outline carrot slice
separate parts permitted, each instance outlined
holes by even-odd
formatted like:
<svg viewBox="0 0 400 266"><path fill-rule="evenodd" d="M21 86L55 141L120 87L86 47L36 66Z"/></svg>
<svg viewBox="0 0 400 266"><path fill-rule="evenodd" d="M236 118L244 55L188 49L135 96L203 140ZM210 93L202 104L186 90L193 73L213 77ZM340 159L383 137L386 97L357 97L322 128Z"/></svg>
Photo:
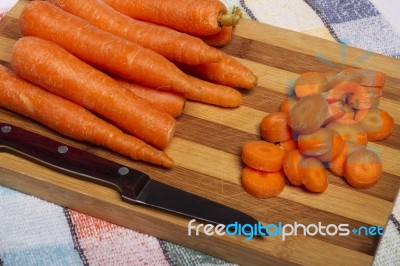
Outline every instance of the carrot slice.
<svg viewBox="0 0 400 266"><path fill-rule="evenodd" d="M385 73L379 71L368 69L363 69L349 68L340 72L329 82L328 87L330 88L334 87L337 83L349 81L357 83L363 86L378 87L383 87L385 83L386 75Z"/></svg>
<svg viewBox="0 0 400 266"><path fill-rule="evenodd" d="M21 37L14 45L11 56L11 64L18 74L36 84L58 95L66 98L106 118L133 135L158 148L163 149L167 147L173 137L176 127L176 121L170 114L155 109L151 104L127 90L108 75L83 62L59 46L52 42L35 37Z"/></svg>
<svg viewBox="0 0 400 266"><path fill-rule="evenodd" d="M293 150L297 149L297 142L295 140L291 139L284 141L278 143L277 145L286 152L289 152Z"/></svg>
<svg viewBox="0 0 400 266"><path fill-rule="evenodd" d="M369 150L359 150L354 152L349 155L345 165L344 174L346 181L352 186L356 188L369 188L376 184L380 177L382 173L382 165L381 161L377 155L373 151Z"/></svg>
<svg viewBox="0 0 400 266"><path fill-rule="evenodd" d="M281 103L279 111L282 112L290 112L295 105L297 103L298 99L297 97L290 97L286 99Z"/></svg>
<svg viewBox="0 0 400 266"><path fill-rule="evenodd" d="M369 110L361 110L356 113L356 120L361 122L362 125L366 132L367 137L371 141L376 141L383 140L389 137L392 133L394 129L394 119L390 114L383 110L376 108Z"/></svg>
<svg viewBox="0 0 400 266"><path fill-rule="evenodd" d="M339 134L339 133L333 130L332 146L330 150L327 152L316 157L318 160L325 163L326 162L330 162L336 158L340 153L343 145L344 140L343 139Z"/></svg>
<svg viewBox="0 0 400 266"><path fill-rule="evenodd" d="M328 167L329 165L329 170L336 175L341 177L344 176L344 172L345 164L349 155L353 152L359 150L365 149L365 146L361 145L358 144L352 141L346 140L342 142L342 145L339 154L331 161L329 162Z"/></svg>
<svg viewBox="0 0 400 266"><path fill-rule="evenodd" d="M237 24L241 17L241 13L239 9L231 10L235 13L228 13L226 6L221 1L215 0L204 0L200 1L194 0L174 0L152 1L111 0L102 0L117 10L129 16L139 20L146 21L165 26L196 36L203 36L217 33L221 30L223 26L232 26Z"/></svg>
<svg viewBox="0 0 400 266"><path fill-rule="evenodd" d="M299 171L299 166L300 162L304 159L302 155L299 150L295 149L285 154L285 155L283 159L283 170L287 178L291 184L295 186L299 186L303 184L303 179Z"/></svg>
<svg viewBox="0 0 400 266"><path fill-rule="evenodd" d="M275 172L265 172L250 168L252 167L245 166L242 171L242 185L245 191L251 195L257 198L262 198L260 199L278 196L283 190L285 186L285 181L283 173L281 171Z"/></svg>
<svg viewBox="0 0 400 266"><path fill-rule="evenodd" d="M269 142L275 142L273 143L279 142L286 141L292 138L292 131L289 125L290 121L289 120L289 113L285 112L275 112L267 115L262 119L260 127L261 129L261 134L264 139Z"/></svg>
<svg viewBox="0 0 400 266"><path fill-rule="evenodd" d="M168 90L172 90L185 95L187 91L198 90L195 86L191 84L186 75L169 60L157 53L149 49L144 48L140 45L104 31L84 20L59 8L52 4L42 1L34 1L28 3L22 11L19 18L19 24L21 32L25 35L34 36L48 40L57 44L84 61L99 68L147 86Z"/></svg>
<svg viewBox="0 0 400 266"><path fill-rule="evenodd" d="M338 132L344 140L350 140L361 145L367 145L368 141L367 133L365 131L362 126L355 120L343 120L339 121L334 121L330 123L325 127L328 129L332 129Z"/></svg>
<svg viewBox="0 0 400 266"><path fill-rule="evenodd" d="M298 133L303 134L307 134L311 133L315 131L321 127L328 116L328 104L324 97L320 94L315 95L306 96L299 99L299 100L293 108L290 113L290 125L292 129Z"/></svg>
<svg viewBox="0 0 400 266"><path fill-rule="evenodd" d="M244 163L248 166L258 170L269 172L276 172L282 170L282 162L285 152L277 146L272 143L264 141L249 141L244 143L242 147L242 159Z"/></svg>
<svg viewBox="0 0 400 266"><path fill-rule="evenodd" d="M132 82L128 80L116 77L113 78L124 87L132 92L136 95L146 100L152 104L155 108L159 109L168 113L174 117L178 117L182 114L185 104L185 97L178 93L172 91L160 90L156 90L152 88L138 84Z"/></svg>
<svg viewBox="0 0 400 266"><path fill-rule="evenodd" d="M295 92L297 97L302 97L312 95L319 94L326 90L326 86L328 82L327 76L331 75L335 72L328 72L324 73L320 72L307 72L302 74L296 79L295 86Z"/></svg>
<svg viewBox="0 0 400 266"><path fill-rule="evenodd" d="M334 130L326 128L320 128L320 129L311 134L303 135L299 135L297 142L299 151L303 154L309 156L320 156L327 153L332 150L334 144L341 146L342 137ZM340 143L334 143L338 141Z"/></svg>
<svg viewBox="0 0 400 266"><path fill-rule="evenodd" d="M119 12L100 0L88 0L83 2L79 0L46 0L68 12L88 21L99 28L136 43L146 48L153 50L171 60L191 64L198 64L210 62L217 62L221 59L219 51L207 45L200 39L190 35L179 32L170 28L142 21L136 20Z"/></svg>
<svg viewBox="0 0 400 266"><path fill-rule="evenodd" d="M327 189L328 185L328 181L327 172L321 162L314 158L306 158L301 161L299 167L299 172L302 177L303 183L304 185L309 191L318 193L323 192Z"/></svg>
<svg viewBox="0 0 400 266"><path fill-rule="evenodd" d="M17 76L14 72L0 65L0 106L25 116L33 119L63 135L81 141L85 141L92 144L102 146L135 160L139 160L166 167L172 167L174 163L172 159L163 152L130 135L124 133L116 127L99 118L84 108L70 101L49 92Z"/></svg>

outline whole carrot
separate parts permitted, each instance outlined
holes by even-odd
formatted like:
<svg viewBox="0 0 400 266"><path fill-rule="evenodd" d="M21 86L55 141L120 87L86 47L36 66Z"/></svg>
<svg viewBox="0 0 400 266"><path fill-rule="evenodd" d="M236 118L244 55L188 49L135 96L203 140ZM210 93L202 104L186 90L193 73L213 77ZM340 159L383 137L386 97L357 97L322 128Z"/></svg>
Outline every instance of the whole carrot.
<svg viewBox="0 0 400 266"><path fill-rule="evenodd" d="M113 77L117 82L127 89L132 92L136 95L146 100L154 106L154 107L159 109L168 113L174 117L177 117L182 114L186 101L184 97L180 94L172 91L160 90L156 90L152 88L140 85L132 82L128 80L116 77Z"/></svg>
<svg viewBox="0 0 400 266"><path fill-rule="evenodd" d="M19 21L20 30L24 34L39 37L56 43L68 51L85 61L100 68L142 84L156 88L170 89L184 94L189 90L197 89L188 81L187 76L172 63L164 57L153 51L142 47L137 44L100 29L86 21L59 8L49 3L41 1L35 1L27 4L20 14Z"/></svg>
<svg viewBox="0 0 400 266"><path fill-rule="evenodd" d="M201 37L201 38L205 43L209 45L218 47L227 45L231 40L232 38L234 27L232 26L224 26L218 33Z"/></svg>
<svg viewBox="0 0 400 266"><path fill-rule="evenodd" d="M134 160L139 160L163 166L168 168L173 166L173 160L163 152L130 135L125 134L116 127L99 118L84 108L70 101L46 91L39 87L19 77L12 71L0 65L0 106L35 120L65 136L81 141L85 141L93 144L102 146L126 156L128 156Z"/></svg>
<svg viewBox="0 0 400 266"><path fill-rule="evenodd" d="M130 0L102 0L106 3L117 10L127 15L136 19L151 22L157 24L164 25L177 30L198 36L210 35L219 32L223 26L232 26L237 24L241 17L240 9L236 9L234 14L228 14L226 6L220 0L172 0L152 1Z"/></svg>
<svg viewBox="0 0 400 266"><path fill-rule="evenodd" d="M170 28L142 21L136 20L112 8L100 0L89 0L85 1L77 0L46 0L68 12L88 21L99 28L136 43L146 48L153 50L171 60L189 64L199 64L209 62L218 62L221 58L219 52L214 48L207 45L198 38L184 33L179 32Z"/></svg>
<svg viewBox="0 0 400 266"><path fill-rule="evenodd" d="M100 71L85 63L54 43L35 37L30 36L20 38L14 45L11 56L11 64L18 74L36 84L56 94L66 98L110 120L125 130L153 146L163 149L170 143L176 127L176 120L171 116L154 108L146 101L127 90L110 77Z"/></svg>
<svg viewBox="0 0 400 266"><path fill-rule="evenodd" d="M191 100L205 103L222 107L237 107L242 104L242 94L237 90L230 87L212 83L200 79L195 77L189 76L191 83L195 85L199 89L195 91L191 91L186 94L187 99Z"/></svg>
<svg viewBox="0 0 400 266"><path fill-rule="evenodd" d="M252 71L235 59L227 54L220 51L223 55L221 61L217 63L208 63L196 65L179 64L179 67L189 74L211 82L235 88L253 89L258 83L258 78Z"/></svg>

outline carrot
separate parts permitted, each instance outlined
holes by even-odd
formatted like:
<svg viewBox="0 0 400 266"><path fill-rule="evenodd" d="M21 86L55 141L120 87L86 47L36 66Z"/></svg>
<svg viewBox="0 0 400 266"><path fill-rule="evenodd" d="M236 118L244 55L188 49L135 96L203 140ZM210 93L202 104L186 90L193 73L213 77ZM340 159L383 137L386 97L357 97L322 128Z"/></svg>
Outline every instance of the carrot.
<svg viewBox="0 0 400 266"><path fill-rule="evenodd" d="M177 117L181 115L183 111L185 104L185 97L178 93L172 91L160 90L155 90L155 89L137 84L125 79L114 77L115 80L121 85L132 92L136 95L146 100L150 103L156 108L166 112L173 116L173 117Z"/></svg>
<svg viewBox="0 0 400 266"><path fill-rule="evenodd" d="M244 190L249 194L257 198L262 198L260 199L267 198L277 196L282 192L285 186L284 174L280 171L276 172L265 172L261 171L245 166L242 171L242 177L241 179Z"/></svg>
<svg viewBox="0 0 400 266"><path fill-rule="evenodd" d="M343 98L346 99L349 94L354 96L355 97L364 97L367 93L367 91L363 85L362 87L359 83L352 81L342 81L344 82L340 82L328 91L327 99L329 102L333 102L343 100Z"/></svg>
<svg viewBox="0 0 400 266"><path fill-rule="evenodd" d="M307 72L302 74L296 79L295 86L295 93L297 97L302 97L312 95L319 94L328 89L326 86L328 82L327 76L331 75L334 73L332 72L325 72L327 73L319 72Z"/></svg>
<svg viewBox="0 0 400 266"><path fill-rule="evenodd" d="M207 44L213 46L219 47L227 45L231 41L234 29L234 27L232 26L226 26L222 27L221 31L215 34L201 37L202 40Z"/></svg>
<svg viewBox="0 0 400 266"><path fill-rule="evenodd" d="M123 129L150 144L162 149L166 147L171 140L176 128L176 120L171 116L152 107L151 104L127 90L110 77L98 70L83 62L54 43L35 37L22 37L14 45L11 56L11 64L18 74L34 83L93 111L110 120Z"/></svg>
<svg viewBox="0 0 400 266"><path fill-rule="evenodd" d="M325 128L330 129L332 129L338 132L341 137L345 140L350 140L355 142L361 145L367 145L368 141L368 138L366 133L364 129L361 124L357 123L357 121L355 120L342 120L340 121L334 121L328 124Z"/></svg>
<svg viewBox="0 0 400 266"><path fill-rule="evenodd" d="M365 149L365 146L361 145L349 140L344 140L342 143L341 148L339 154L328 163L328 167L330 171L336 175L341 177L344 176L344 172L345 164L349 155L353 152L357 150L360 150Z"/></svg>
<svg viewBox="0 0 400 266"><path fill-rule="evenodd" d="M134 160L139 160L163 166L168 168L173 166L173 160L163 152L130 135L125 134L116 127L99 118L84 108L70 101L46 91L39 87L19 77L12 71L0 65L0 106L35 120L65 136L81 141L85 141L93 144L102 146L126 156L128 156Z"/></svg>
<svg viewBox="0 0 400 266"><path fill-rule="evenodd" d="M291 139L284 141L278 143L277 145L286 152L289 152L293 150L297 149L297 142L295 140Z"/></svg>
<svg viewBox="0 0 400 266"><path fill-rule="evenodd" d="M344 175L347 182L352 186L356 188L369 188L376 184L380 177L382 173L382 164L379 158L373 151L369 150L359 150L354 152L349 155L345 165L344 171Z"/></svg>
<svg viewBox="0 0 400 266"><path fill-rule="evenodd" d="M297 142L299 151L303 154L309 156L318 156L324 154L328 152L332 149L334 140L336 138L342 139L340 135L335 131L331 129L325 128L321 128L310 134L302 134L298 136Z"/></svg>
<svg viewBox="0 0 400 266"><path fill-rule="evenodd" d="M290 112L291 110L294 106L297 103L298 99L297 97L289 97L282 101L282 102L279 109L280 112Z"/></svg>
<svg viewBox="0 0 400 266"><path fill-rule="evenodd" d="M319 129L323 124L327 118L329 113L328 108L328 104L324 97L320 94L315 94L317 95L312 95L301 97L295 105L290 112L290 125L292 129L296 132L300 134L308 134L313 132Z"/></svg>
<svg viewBox="0 0 400 266"><path fill-rule="evenodd" d="M309 191L318 193L323 192L327 189L328 185L328 181L327 172L321 163L317 159L313 158L306 158L301 161L299 167L299 172L302 177L303 183L304 185Z"/></svg>
<svg viewBox="0 0 400 266"><path fill-rule="evenodd" d="M208 81L219 84L235 88L251 89L257 86L258 78L252 71L235 59L227 54L221 51L222 55L222 60L217 63L208 63L197 65L177 64L184 71L189 74Z"/></svg>
<svg viewBox="0 0 400 266"><path fill-rule="evenodd" d="M301 186L303 183L303 179L299 171L299 166L300 162L304 159L302 155L298 149L295 149L285 154L283 158L283 170L287 178L292 185L297 186Z"/></svg>
<svg viewBox="0 0 400 266"><path fill-rule="evenodd" d="M261 130L261 134L264 140L275 143L278 142L286 141L292 138L292 131L289 125L290 121L289 120L289 113L285 112L274 112L265 116L262 120L260 126Z"/></svg>
<svg viewBox="0 0 400 266"><path fill-rule="evenodd" d="M212 83L192 76L188 76L189 81L195 86L196 86L197 90L192 90L186 93L186 98L190 100L201 102L218 106L223 107L237 107L242 104L243 99L242 95L239 91L235 89L230 87Z"/></svg>
<svg viewBox="0 0 400 266"><path fill-rule="evenodd" d="M198 36L202 36L214 34L220 31L223 26L232 26L237 24L241 17L240 9L233 10L237 13L228 14L227 9L223 3L217 0L204 0L200 1L194 0L173 0L153 1L109 0L102 0L106 3L120 12L136 19L170 27L183 32Z"/></svg>
<svg viewBox="0 0 400 266"><path fill-rule="evenodd" d="M334 87L338 83L348 81L357 83L363 86L376 87L383 87L385 83L386 75L385 73L376 70L364 69L349 68L341 71L331 80L327 86L330 88Z"/></svg>
<svg viewBox="0 0 400 266"><path fill-rule="evenodd" d="M368 110L360 110L356 113L355 120L360 122L364 129L366 133L368 140L372 141L376 141L383 140L389 137L392 133L394 129L394 119L390 114L383 110L376 108Z"/></svg>
<svg viewBox="0 0 400 266"><path fill-rule="evenodd" d="M170 60L190 64L198 64L210 62L217 62L222 58L218 50L207 45L200 39L177 31L166 27L133 19L112 8L100 0L89 0L83 2L79 0L47 0L66 11L86 20L96 26L104 30L136 43L144 47L152 50L164 56Z"/></svg>
<svg viewBox="0 0 400 266"><path fill-rule="evenodd" d="M340 153L343 146L343 142L344 142L343 138L340 136L338 132L334 131L333 132L332 143L331 147L326 153L316 156L316 158L320 161L324 163L333 161L334 159L338 157Z"/></svg>
<svg viewBox="0 0 400 266"><path fill-rule="evenodd" d="M264 141L249 141L244 143L242 147L242 159L245 164L250 167L259 170L269 172L274 172L282 170L282 162L285 152L277 146L272 143Z"/></svg>
<svg viewBox="0 0 400 266"><path fill-rule="evenodd" d="M181 71L172 63L164 57L153 51L142 47L137 44L124 39L102 30L86 21L59 8L49 3L40 1L36 1L28 3L20 14L19 21L20 29L23 34L39 37L56 43L71 53L83 60L99 68L150 87L172 90L184 94L189 90L196 90L196 87L189 82L186 75Z"/></svg>

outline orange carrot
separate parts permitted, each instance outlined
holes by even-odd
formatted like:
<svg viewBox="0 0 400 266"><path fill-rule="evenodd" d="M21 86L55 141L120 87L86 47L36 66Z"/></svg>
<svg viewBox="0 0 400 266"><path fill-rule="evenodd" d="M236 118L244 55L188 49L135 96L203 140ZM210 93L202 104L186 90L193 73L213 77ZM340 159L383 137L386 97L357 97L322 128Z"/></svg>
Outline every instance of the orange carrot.
<svg viewBox="0 0 400 266"><path fill-rule="evenodd" d="M368 141L368 138L366 133L364 129L357 121L353 120L344 120L340 121L334 121L330 123L325 127L328 129L332 129L338 132L341 137L345 140L350 140L357 143L358 144L363 145L367 145Z"/></svg>
<svg viewBox="0 0 400 266"><path fill-rule="evenodd" d="M291 139L288 140L280 142L277 144L275 145L277 145L286 152L289 152L293 150L297 149L297 142L295 140Z"/></svg>
<svg viewBox="0 0 400 266"><path fill-rule="evenodd" d="M364 129L368 138L368 140L372 141L376 141L383 140L389 137L392 133L394 129L394 119L390 114L383 110L376 108L368 110L359 110L356 114L355 120L360 122Z"/></svg>
<svg viewBox="0 0 400 266"><path fill-rule="evenodd" d="M267 198L277 196L282 192L285 186L285 181L283 173L281 171L275 172L265 172L261 171L245 166L242 171L242 185L245 191L251 195L257 198L262 198L260 199Z"/></svg>
<svg viewBox="0 0 400 266"><path fill-rule="evenodd" d="M341 82L354 82L359 84L362 86L379 87L383 87L385 83L386 75L385 73L378 71L367 69L363 69L349 68L341 71L331 80L327 86L331 88Z"/></svg>
<svg viewBox="0 0 400 266"><path fill-rule="evenodd" d="M198 64L210 62L217 62L222 58L218 50L207 45L200 39L177 31L166 27L133 19L112 8L100 0L89 0L85 1L77 0L46 0L68 12L88 21L99 28L136 43L146 48L153 50L171 60L189 64Z"/></svg>
<svg viewBox="0 0 400 266"><path fill-rule="evenodd" d="M297 142L299 151L303 154L309 156L318 156L326 153L332 149L333 144L335 136L341 139L340 135L332 129L325 128L321 128L310 134L302 134L298 136Z"/></svg>
<svg viewBox="0 0 400 266"><path fill-rule="evenodd" d="M197 90L191 90L186 93L186 99L196 101L223 107L237 107L242 104L242 95L239 91L235 89L230 87L212 83L192 76L188 76L189 81L195 86L196 86Z"/></svg>
<svg viewBox="0 0 400 266"><path fill-rule="evenodd" d="M227 54L221 51L222 55L222 60L217 63L208 63L197 65L189 65L179 64L179 67L189 74L208 81L219 84L235 88L251 89L257 86L258 78L252 71L235 59Z"/></svg>
<svg viewBox="0 0 400 266"><path fill-rule="evenodd" d="M222 27L221 31L215 34L201 37L201 38L205 43L209 45L218 47L227 45L231 41L234 29L234 27L232 26L226 26Z"/></svg>
<svg viewBox="0 0 400 266"><path fill-rule="evenodd" d="M333 132L332 143L331 147L326 153L316 156L316 157L319 161L324 162L324 163L333 161L334 159L338 157L341 152L343 145L344 140L343 139L339 134L338 132L334 131Z"/></svg>
<svg viewBox="0 0 400 266"><path fill-rule="evenodd" d="M264 140L275 143L278 142L286 141L292 138L292 131L289 125L290 121L289 120L289 113L285 112L274 112L265 116L262 120L260 126L261 130L261 134Z"/></svg>
<svg viewBox="0 0 400 266"><path fill-rule="evenodd" d="M137 84L125 79L114 77L115 80L121 85L132 92L136 95L146 100L154 106L154 107L159 109L168 113L174 117L178 117L182 114L185 104L185 98L180 94L172 91L160 90L155 90L155 89Z"/></svg>
<svg viewBox="0 0 400 266"><path fill-rule="evenodd" d="M345 140L342 144L339 154L333 160L329 162L328 167L329 165L329 170L336 175L341 177L344 176L344 172L345 164L349 155L353 152L357 150L360 150L365 149L365 146L361 145L349 140Z"/></svg>
<svg viewBox="0 0 400 266"><path fill-rule="evenodd" d="M280 112L290 112L291 110L294 106L297 103L298 99L297 97L291 97L287 98L283 101L282 102L279 109Z"/></svg>
<svg viewBox="0 0 400 266"><path fill-rule="evenodd" d="M173 161L167 155L142 141L130 135L125 134L116 127L99 118L84 108L70 101L46 91L39 87L19 77L12 71L0 65L0 106L33 119L65 136L81 141L85 141L93 144L102 146L126 156L128 156L134 160L139 160L167 167L173 167Z"/></svg>
<svg viewBox="0 0 400 266"><path fill-rule="evenodd" d="M311 192L323 192L327 189L328 185L328 181L327 172L321 163L317 159L313 158L306 158L301 161L299 167L299 172L302 177L304 186Z"/></svg>
<svg viewBox="0 0 400 266"><path fill-rule="evenodd" d="M153 51L142 47L137 44L124 39L102 30L86 21L59 8L49 3L40 1L36 1L28 3L20 14L19 21L20 29L23 34L36 36L56 43L82 60L114 74L121 76L147 86L171 90L184 94L189 90L196 90L196 87L189 82L186 75L181 71L172 63L164 57Z"/></svg>
<svg viewBox="0 0 400 266"><path fill-rule="evenodd" d="M188 33L192 35L201 36L214 34L220 31L223 26L229 26L236 25L239 21L241 17L241 13L236 13L228 14L227 9L223 3L217 0L204 0L200 1L194 0L174 0L152 1L111 0L102 0L106 3L122 13L139 20L151 22L157 24L164 25L177 30Z"/></svg>
<svg viewBox="0 0 400 266"><path fill-rule="evenodd" d="M176 120L171 116L154 108L146 101L127 90L110 77L98 70L83 62L54 43L35 37L22 37L14 45L11 56L11 64L19 75L39 85L54 93L66 98L99 114L112 121L123 129L152 145L164 149L172 139L176 126Z"/></svg>
<svg viewBox="0 0 400 266"><path fill-rule="evenodd" d="M344 171L344 175L347 182L352 186L356 188L369 188L376 184L380 177L382 173L382 164L379 158L373 151L369 150L359 150L354 152L349 155L345 165Z"/></svg>
<svg viewBox="0 0 400 266"><path fill-rule="evenodd" d="M290 183L295 186L301 186L303 183L303 179L299 171L299 166L300 162L304 159L302 155L298 149L295 149L285 154L283 158L283 169L286 176Z"/></svg>
<svg viewBox="0 0 400 266"><path fill-rule="evenodd" d="M297 97L302 97L310 95L320 94L321 93L327 89L326 85L328 82L327 76L332 75L333 75L333 72L325 72L327 73L319 72L307 72L302 74L296 79L295 86L295 92Z"/></svg>
<svg viewBox="0 0 400 266"><path fill-rule="evenodd" d="M274 172L282 170L282 162L285 152L277 146L271 143L264 141L249 141L244 143L242 147L242 159L245 164L250 167L259 170L269 172Z"/></svg>

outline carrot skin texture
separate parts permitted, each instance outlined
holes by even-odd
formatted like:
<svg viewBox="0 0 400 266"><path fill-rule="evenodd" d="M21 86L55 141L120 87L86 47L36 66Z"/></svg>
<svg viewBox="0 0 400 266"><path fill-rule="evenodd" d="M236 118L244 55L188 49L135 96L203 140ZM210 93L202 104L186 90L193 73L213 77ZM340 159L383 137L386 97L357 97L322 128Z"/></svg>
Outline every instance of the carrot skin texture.
<svg viewBox="0 0 400 266"><path fill-rule="evenodd" d="M196 65L177 64L185 72L193 76L215 83L235 88L252 89L257 86L258 82L258 78L252 71L235 59L227 54L221 51L222 55L221 61L217 63L208 63Z"/></svg>
<svg viewBox="0 0 400 266"><path fill-rule="evenodd" d="M110 77L80 60L54 43L35 37L22 37L14 45L11 56L11 64L18 74L36 84L52 92L68 99L112 121L123 129L157 148L163 149L168 145L172 138L176 128L176 120L170 115L154 108L146 101L127 90Z"/></svg>
<svg viewBox="0 0 400 266"><path fill-rule="evenodd" d="M195 90L196 88L188 81L187 76L172 63L164 57L153 51L142 47L137 44L100 29L86 21L76 16L64 11L56 6L47 2L39 1L35 1L27 4L20 14L19 21L20 30L25 35L29 35L39 37L56 43L68 51L86 62L99 68L142 84L156 88L161 88L175 91L184 94L188 90Z"/></svg>
<svg viewBox="0 0 400 266"><path fill-rule="evenodd" d="M150 103L156 108L166 112L172 116L176 118L182 114L186 101L184 96L173 91L159 90L137 84L125 79L114 77L115 80L121 85L138 96L146 100Z"/></svg>
<svg viewBox="0 0 400 266"><path fill-rule="evenodd" d="M218 50L205 44L201 39L163 26L134 19L114 9L100 0L90 0L86 1L74 0L46 0L56 5L66 11L86 20L96 26L102 29L152 50L164 56L170 60L190 64L200 64L210 62L216 62L220 61L221 57Z"/></svg>
<svg viewBox="0 0 400 266"><path fill-rule="evenodd" d="M167 0L161 1L119 0L102 0L115 9L133 18L144 21L152 22L156 24L164 25L175 29L184 32L194 35L199 36L214 34L221 30L218 20L219 14L228 12L225 6L222 2L212 0L205 0L201 1L193 0Z"/></svg>
<svg viewBox="0 0 400 266"><path fill-rule="evenodd" d="M227 45L230 41L231 41L234 29L234 27L232 26L226 26L222 27L221 31L217 33L212 35L204 36L201 39L207 44L213 46L219 47Z"/></svg>
<svg viewBox="0 0 400 266"><path fill-rule="evenodd" d="M130 135L124 133L116 127L109 123L99 118L84 108L70 101L49 92L19 77L12 71L0 65L0 106L35 120L65 136L81 141L85 141L97 145L102 146L136 160L140 160L169 168L173 166L173 160L161 151Z"/></svg>

